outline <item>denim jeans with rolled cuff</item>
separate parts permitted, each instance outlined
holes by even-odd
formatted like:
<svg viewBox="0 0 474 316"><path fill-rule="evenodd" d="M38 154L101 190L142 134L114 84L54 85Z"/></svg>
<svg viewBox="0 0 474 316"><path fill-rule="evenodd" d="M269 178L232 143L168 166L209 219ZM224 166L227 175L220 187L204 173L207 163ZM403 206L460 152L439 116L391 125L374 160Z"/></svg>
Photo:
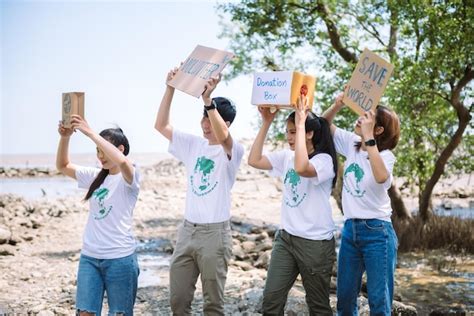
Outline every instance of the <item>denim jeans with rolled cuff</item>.
<svg viewBox="0 0 474 316"><path fill-rule="evenodd" d="M353 315L358 315L358 308L357 299L361 288L362 276L365 270L367 277L367 286L370 315L391 315L394 284L394 275L397 257L398 240L391 222L375 219L347 219L344 224L338 260L337 299L337 313L344 316Z"/></svg>

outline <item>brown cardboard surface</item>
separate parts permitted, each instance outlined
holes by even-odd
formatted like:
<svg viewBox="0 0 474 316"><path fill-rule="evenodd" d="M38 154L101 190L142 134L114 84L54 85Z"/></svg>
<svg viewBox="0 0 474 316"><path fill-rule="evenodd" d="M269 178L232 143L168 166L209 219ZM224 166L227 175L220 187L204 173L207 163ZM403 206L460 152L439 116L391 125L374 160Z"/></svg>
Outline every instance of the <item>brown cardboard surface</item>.
<svg viewBox="0 0 474 316"><path fill-rule="evenodd" d="M84 119L84 112L85 92L69 92L62 94L62 120L64 127L69 128L71 127L70 118L71 120L71 115L75 114L80 116Z"/></svg>
<svg viewBox="0 0 474 316"><path fill-rule="evenodd" d="M186 93L198 98L202 95L206 83L211 77L215 77L222 71L229 61L233 58L234 54L229 52L198 45L180 67L173 79L168 82L169 85Z"/></svg>
<svg viewBox="0 0 474 316"><path fill-rule="evenodd" d="M355 112L360 115L369 110L374 110L383 94L387 84L393 72L394 66L383 59L376 54L365 48L363 52L360 56L351 78L347 84L344 93L343 102L351 108Z"/></svg>

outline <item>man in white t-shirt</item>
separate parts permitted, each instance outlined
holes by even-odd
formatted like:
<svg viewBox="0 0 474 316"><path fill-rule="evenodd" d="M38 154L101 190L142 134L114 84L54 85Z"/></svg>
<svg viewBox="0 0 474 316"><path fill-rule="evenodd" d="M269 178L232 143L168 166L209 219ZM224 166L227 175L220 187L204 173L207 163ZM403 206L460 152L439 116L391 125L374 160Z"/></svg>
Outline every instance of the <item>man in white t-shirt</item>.
<svg viewBox="0 0 474 316"><path fill-rule="evenodd" d="M204 104L204 112L201 121L203 137L183 133L174 129L169 122L170 108L175 89L167 84L156 119L155 128L170 141L169 152L185 164L187 177L187 189L184 222L179 228L176 246L171 260L170 273L170 303L173 314L178 315L191 314L191 305L198 276L201 275L204 305L203 310L204 314L224 314L224 290L228 263L231 258L232 242L230 227L230 209L231 199L230 194L244 151L243 146L233 140L228 129L236 114L235 106L226 98L211 98L211 94L220 81L220 77L210 79L205 86L205 90L202 95ZM176 73L176 68L168 73L167 82L171 80Z"/></svg>

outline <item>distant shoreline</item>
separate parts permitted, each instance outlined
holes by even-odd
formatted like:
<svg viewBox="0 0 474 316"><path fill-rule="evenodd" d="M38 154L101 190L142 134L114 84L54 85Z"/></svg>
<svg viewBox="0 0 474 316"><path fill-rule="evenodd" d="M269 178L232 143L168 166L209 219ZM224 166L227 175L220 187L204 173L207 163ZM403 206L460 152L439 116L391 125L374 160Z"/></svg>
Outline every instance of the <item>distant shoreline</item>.
<svg viewBox="0 0 474 316"><path fill-rule="evenodd" d="M56 154L2 154L0 157L0 167L7 168L55 168L55 164ZM159 162L165 159L172 158L171 154L164 152L154 152L152 153L130 153L130 159L135 163L141 166L150 166ZM71 153L70 158L73 163L86 166L97 166L98 162L95 153Z"/></svg>

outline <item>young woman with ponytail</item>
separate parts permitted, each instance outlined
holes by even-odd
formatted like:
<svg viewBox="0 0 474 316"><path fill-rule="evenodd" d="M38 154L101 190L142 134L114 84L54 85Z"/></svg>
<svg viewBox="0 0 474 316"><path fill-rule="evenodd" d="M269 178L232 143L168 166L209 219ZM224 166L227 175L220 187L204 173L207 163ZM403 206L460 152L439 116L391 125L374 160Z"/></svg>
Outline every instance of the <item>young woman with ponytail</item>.
<svg viewBox="0 0 474 316"><path fill-rule="evenodd" d="M328 124L326 120L307 110L306 99L300 96L296 110L287 117L287 139L290 149L262 154L263 145L268 131L275 116L268 108L259 107L262 119L262 125L249 154L248 164L258 169L269 170L271 175L282 177L283 183L283 193L281 211L281 228L276 232L263 295L263 315L283 315L288 293L300 273L306 293L306 301L311 315L333 315L329 302L331 272L335 259L335 242L333 234L335 230L329 199L337 172L336 153Z"/></svg>
<svg viewBox="0 0 474 316"><path fill-rule="evenodd" d="M139 179L137 170L127 158L129 151L129 144L127 139L120 128L104 130L98 134L92 130L84 119L76 115L72 115L72 128L65 128L60 122L58 130L60 137L57 155L56 166L61 173L78 181L78 186L88 190L84 200L89 201L89 215L83 237L83 244L79 263L76 300L76 307L77 315L101 315L103 297L106 291L110 314L133 315L133 308L136 295L139 270L135 250L136 244L132 230L133 218L133 212L139 192ZM76 129L80 131L94 142L97 147L97 156L102 165L102 169L96 168L81 167L70 162L68 151L70 137Z"/></svg>

